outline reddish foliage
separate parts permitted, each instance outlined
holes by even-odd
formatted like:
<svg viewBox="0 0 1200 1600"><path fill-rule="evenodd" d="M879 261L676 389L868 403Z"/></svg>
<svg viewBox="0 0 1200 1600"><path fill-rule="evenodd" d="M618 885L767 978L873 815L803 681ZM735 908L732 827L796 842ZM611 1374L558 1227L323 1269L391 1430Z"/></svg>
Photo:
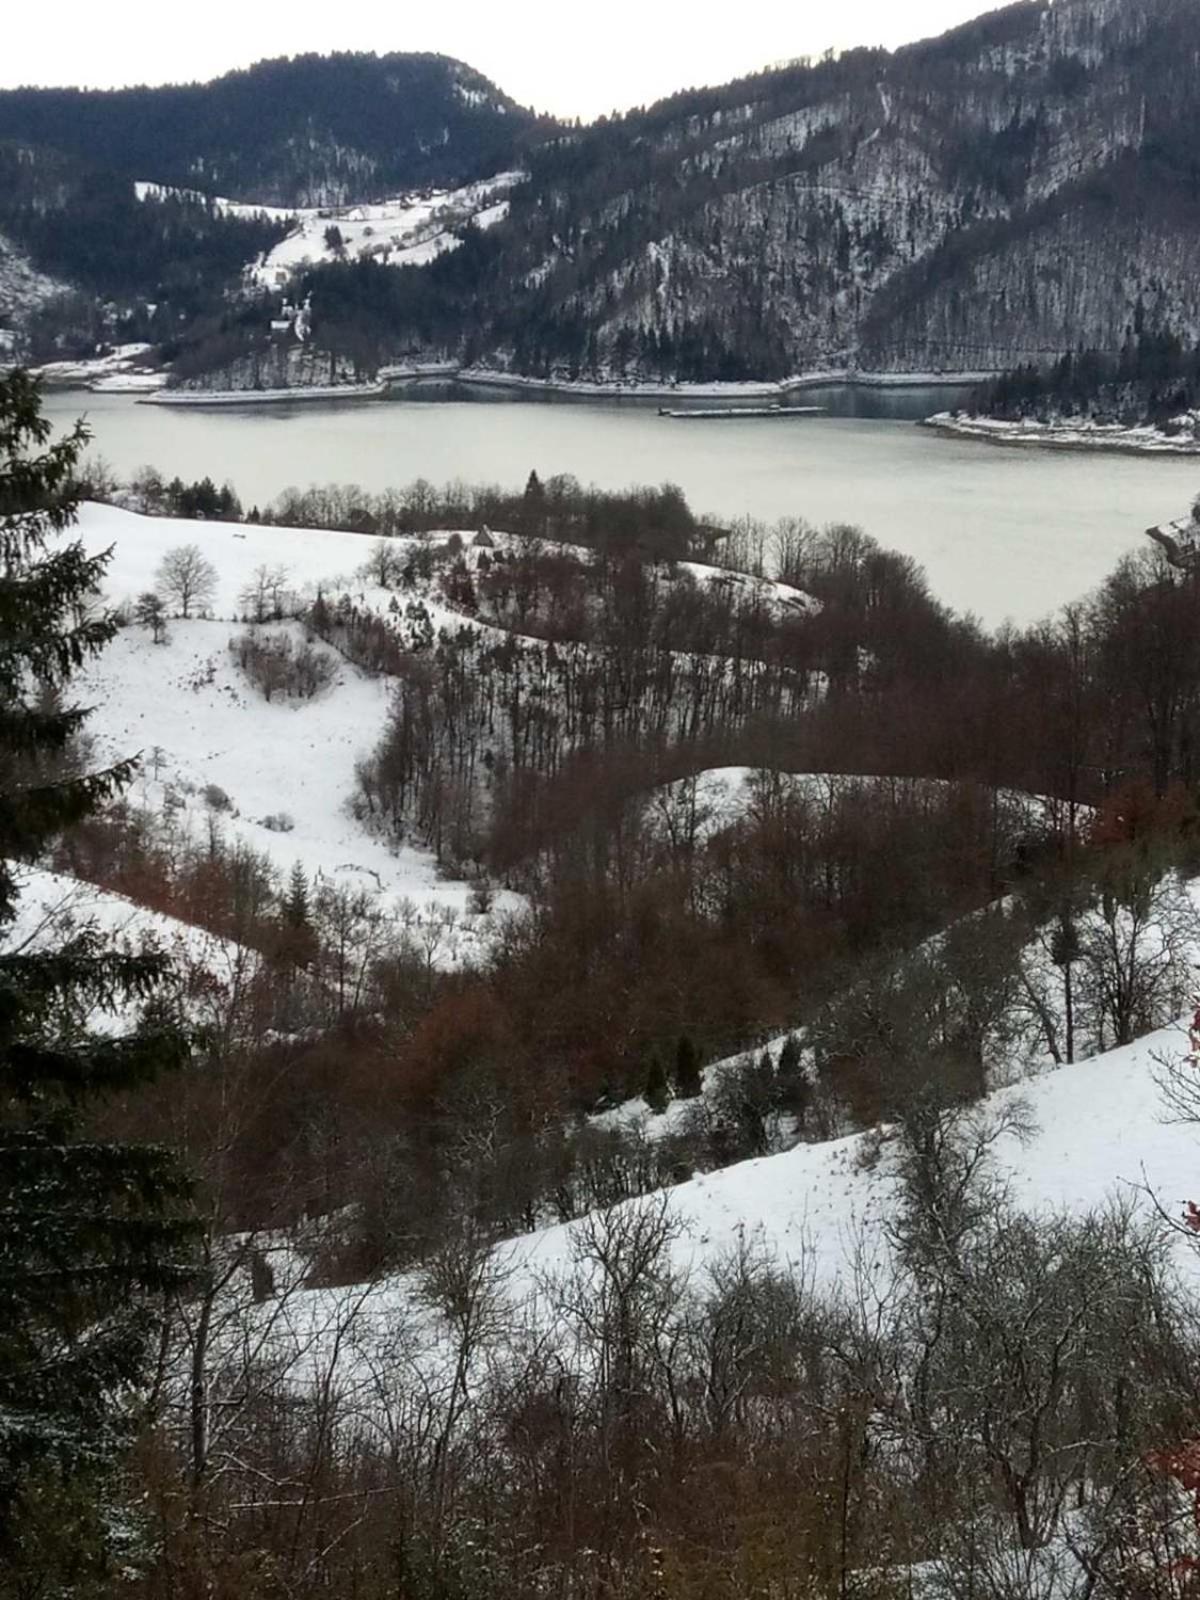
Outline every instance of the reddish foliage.
<svg viewBox="0 0 1200 1600"><path fill-rule="evenodd" d="M1183 783L1173 783L1162 796L1157 795L1148 779L1141 778L1116 787L1098 807L1090 831L1090 842L1100 848L1146 840L1175 838L1186 832L1195 815L1194 806Z"/></svg>

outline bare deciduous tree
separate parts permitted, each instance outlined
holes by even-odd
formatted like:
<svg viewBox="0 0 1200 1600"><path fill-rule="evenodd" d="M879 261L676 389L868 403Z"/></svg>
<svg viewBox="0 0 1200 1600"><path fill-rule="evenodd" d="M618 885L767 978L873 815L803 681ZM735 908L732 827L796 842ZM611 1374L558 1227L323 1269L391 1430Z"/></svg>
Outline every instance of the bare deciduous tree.
<svg viewBox="0 0 1200 1600"><path fill-rule="evenodd" d="M195 543L173 547L167 551L160 564L156 576L157 588L166 601L174 605L182 618L188 619L194 610L202 610L211 604L216 592L218 571Z"/></svg>

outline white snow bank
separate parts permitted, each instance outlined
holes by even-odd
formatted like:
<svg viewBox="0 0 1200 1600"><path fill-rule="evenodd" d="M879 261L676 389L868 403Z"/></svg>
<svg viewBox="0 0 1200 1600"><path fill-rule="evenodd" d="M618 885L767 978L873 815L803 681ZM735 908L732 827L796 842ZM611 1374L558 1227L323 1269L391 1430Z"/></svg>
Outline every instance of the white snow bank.
<svg viewBox="0 0 1200 1600"><path fill-rule="evenodd" d="M967 416L943 411L925 419L924 425L944 435L1002 445L1081 450L1099 450L1162 455L1200 455L1200 414L1186 413L1168 423L1169 432L1153 425L1127 426L1117 423L1104 423L1086 418L1011 421L983 416Z"/></svg>
<svg viewBox="0 0 1200 1600"><path fill-rule="evenodd" d="M104 392L134 392L153 391L166 383L166 374L147 365L143 359L152 347L145 343L128 343L116 347L106 354L78 360L51 362L34 369L34 374L47 383L57 387L77 387Z"/></svg>
<svg viewBox="0 0 1200 1600"><path fill-rule="evenodd" d="M274 389L209 390L193 389L162 389L148 396L146 403L188 407L235 406L306 402L323 402L378 398L387 392L387 384L381 381L366 383L349 383L337 385L308 385Z"/></svg>

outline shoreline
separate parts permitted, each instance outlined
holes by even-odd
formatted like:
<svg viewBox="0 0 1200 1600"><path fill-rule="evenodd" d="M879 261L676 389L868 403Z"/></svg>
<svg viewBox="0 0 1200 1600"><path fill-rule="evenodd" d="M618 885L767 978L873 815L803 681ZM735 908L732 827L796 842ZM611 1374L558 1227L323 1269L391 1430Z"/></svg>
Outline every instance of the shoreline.
<svg viewBox="0 0 1200 1600"><path fill-rule="evenodd" d="M387 382L377 382L372 384L352 385L308 386L269 390L161 390L142 396L137 403L172 407L243 406L377 399L388 394Z"/></svg>
<svg viewBox="0 0 1200 1600"><path fill-rule="evenodd" d="M590 380L546 379L465 367L454 374L454 381L469 386L602 399L708 399L749 402L785 398L789 394L814 388L833 387L881 389L970 387L997 375L993 372L945 373L893 373L856 371L852 369L830 369L795 375L781 380L697 383L653 381L645 382L603 382Z"/></svg>
<svg viewBox="0 0 1200 1600"><path fill-rule="evenodd" d="M82 390L98 393L135 393L156 391L167 383L167 374L159 368L145 365L144 360L153 347L146 343L128 343L117 347L104 356L46 362L29 370L46 391Z"/></svg>
<svg viewBox="0 0 1200 1600"><path fill-rule="evenodd" d="M195 390L161 389L145 396L141 403L180 406L255 405L299 402L380 399L422 382L451 382L470 388L606 401L722 401L735 408L740 401L748 406L765 401L785 401L791 395L816 388L835 387L874 389L964 388L985 380L991 373L876 373L834 369L803 374L777 381L722 383L629 383L537 378L482 369L461 368L451 363L432 363L408 367L383 367L373 383L296 386L265 390Z"/></svg>
<svg viewBox="0 0 1200 1600"><path fill-rule="evenodd" d="M917 423L943 437L989 444L1000 447L1189 458L1200 456L1200 437L1183 435L1172 437L1149 424L1132 427L1091 422L1085 419L1074 422L1040 423L1036 421L1017 422L985 417L958 417L951 413L938 413Z"/></svg>

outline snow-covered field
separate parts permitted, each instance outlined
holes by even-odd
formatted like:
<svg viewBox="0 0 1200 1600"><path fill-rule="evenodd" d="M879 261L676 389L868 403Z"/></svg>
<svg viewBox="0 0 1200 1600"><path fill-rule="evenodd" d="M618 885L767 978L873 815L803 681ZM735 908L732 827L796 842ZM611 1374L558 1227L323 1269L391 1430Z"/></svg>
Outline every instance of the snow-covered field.
<svg viewBox="0 0 1200 1600"><path fill-rule="evenodd" d="M282 215L294 217L295 226L289 235L248 269L249 280L262 287L282 289L296 269L343 257L351 259L371 257L390 265L424 265L459 244L458 233L470 220L483 229L493 226L508 214L507 192L523 179L523 174L514 170L456 189L404 195L383 202L339 208L304 209ZM334 228L341 240L340 249L328 243L325 235Z"/></svg>
<svg viewBox="0 0 1200 1600"><path fill-rule="evenodd" d="M508 192L526 176L521 171L508 171L454 190L431 190L400 195L378 202L339 207L284 208L215 197L211 204L223 215L246 218L261 216L293 224L289 236L245 269L248 280L256 286L283 290L294 271L334 259L371 257L392 265L424 265L459 244L458 233L469 221L486 230L508 216ZM197 191L174 189L150 182L137 182L134 189L139 200L177 196L208 202L208 197ZM327 243L326 232L336 227L341 249Z"/></svg>
<svg viewBox="0 0 1200 1600"><path fill-rule="evenodd" d="M335 682L312 701L263 700L229 655L229 640L244 627L237 620L240 594L258 567L285 568L288 589L311 598L319 588L331 599L347 591L362 605L384 607L392 597L354 575L369 554L372 542L356 535L144 517L109 506L86 505L77 531L89 551L114 550L106 580L106 600L120 606L152 586L165 551L184 543L196 543L219 573L210 618L171 621L167 643L155 645L147 629L131 624L76 681L79 700L95 707L88 726L100 759L142 752L143 769L131 795L135 802L159 812L168 797L197 831L213 816L228 838L241 839L269 858L283 877L298 860L312 879L369 890L388 909L452 907L462 914L457 936L463 949L483 934L482 920L469 914L469 885L440 877L432 854L413 844L396 849L370 833L351 813L355 764L380 738L391 695L390 685L340 661ZM215 812L204 796L215 785L231 805Z"/></svg>
<svg viewBox="0 0 1200 1600"><path fill-rule="evenodd" d="M1131 1045L997 1092L982 1104L984 1114L1000 1114L1019 1102L1033 1131L1024 1141L1006 1134L993 1148L994 1170L1017 1206L1031 1214L1083 1214L1116 1200L1178 1218L1187 1202L1200 1193L1200 1132L1166 1118L1157 1075L1189 1049L1182 1021ZM791 1269L818 1294L885 1293L890 1277L886 1224L895 1214L898 1196L893 1142L887 1129L811 1144L695 1177L666 1191L667 1218L676 1226L669 1248L672 1265L694 1288L703 1289L711 1269L744 1247ZM372 1355L375 1337L386 1338L405 1325L425 1348L412 1351L417 1365L435 1367L444 1360L443 1335L431 1321L411 1277L401 1275L366 1286L293 1292L282 1318L311 1360L327 1359L351 1309L362 1335L348 1364ZM515 1327L553 1323L546 1292L572 1272L575 1224L559 1224L501 1243L495 1250L496 1278L513 1310ZM1193 1281L1200 1270L1200 1256L1179 1244L1176 1264Z"/></svg>
<svg viewBox="0 0 1200 1600"><path fill-rule="evenodd" d="M1030 1082L999 1091L987 1104L998 1110L1020 1098L1029 1106L1038 1130L1026 1145L1008 1139L997 1148L997 1168L1010 1184L1012 1198L1025 1209L1082 1212L1118 1195L1149 1204L1153 1194L1170 1215L1179 1215L1185 1202L1200 1192L1200 1132L1166 1121L1155 1077L1161 1061L1178 1060L1189 1048L1182 1022L1106 1055L1048 1072ZM880 1226L891 1210L894 1185L886 1138L877 1160L874 1136L862 1133L822 1144L800 1144L791 1150L699 1176L669 1191L670 1208L684 1229L675 1249L679 1263L695 1271L746 1238L757 1237L768 1250L805 1266L818 1286L831 1289L846 1281L860 1242L877 1258L883 1247ZM569 1226L556 1226L504 1247L527 1281L567 1260Z"/></svg>
<svg viewBox="0 0 1200 1600"><path fill-rule="evenodd" d="M146 365L144 358L152 347L144 342L119 345L107 354L78 360L47 363L33 370L46 383L58 387L85 388L100 392L150 392L160 389L166 383L166 373Z"/></svg>
<svg viewBox="0 0 1200 1600"><path fill-rule="evenodd" d="M215 197L212 201L213 206L222 215L241 218L253 218L257 216L265 216L272 220L283 221L291 219L295 214L291 209L268 205L235 201L222 197ZM200 191L170 187L152 182L139 181L134 184L135 193L138 200L155 199L159 200L175 197L209 204L209 197Z"/></svg>

